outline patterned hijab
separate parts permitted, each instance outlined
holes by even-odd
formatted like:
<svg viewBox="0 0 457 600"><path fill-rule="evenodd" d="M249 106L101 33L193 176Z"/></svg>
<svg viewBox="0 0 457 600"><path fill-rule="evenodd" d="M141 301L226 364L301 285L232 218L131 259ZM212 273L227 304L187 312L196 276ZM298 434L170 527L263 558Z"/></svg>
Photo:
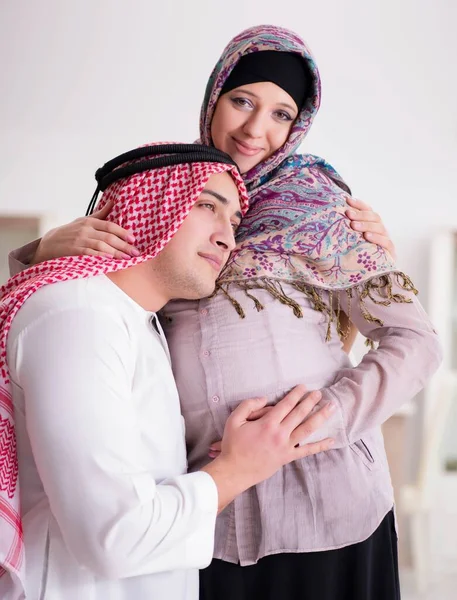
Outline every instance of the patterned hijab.
<svg viewBox="0 0 457 600"><path fill-rule="evenodd" d="M309 298L313 307L328 316L328 338L335 318L340 335L344 338L347 332L341 331L339 317L339 294L344 290L349 299L357 298L367 321L382 322L370 313L363 301L368 297L376 303L407 302L407 296L392 293L393 277L404 290L416 292L409 278L396 270L392 257L382 248L366 241L361 233L354 232L345 213L350 190L335 169L324 160L314 155L295 153L309 131L320 105L321 82L314 58L304 42L293 32L275 26L259 26L245 30L234 38L224 50L208 81L200 118L200 138L204 144L212 145L211 122L224 83L241 57L253 52L270 50L296 53L304 59L313 78L312 91L292 127L287 142L272 155L243 175L249 193L250 207L237 233L237 246L219 279L216 293L225 293L241 317L245 316L244 309L229 293L233 287L241 288L260 311L264 308L252 290L266 289L271 295L292 308L297 317L302 317L302 309L284 290L284 283L290 284Z"/></svg>
<svg viewBox="0 0 457 600"><path fill-rule="evenodd" d="M175 234L191 210L211 175L226 172L230 173L238 187L242 212L246 212L248 204L246 190L238 170L229 159L226 165L222 162L214 162L221 153L217 152L210 162L197 162L167 166L144 171L119 180L108 186L97 207L102 208L109 200L113 201L113 207L107 219L131 230L135 237L140 256L124 260L95 256L73 256L57 258L31 267L12 278L0 290L0 578L10 576L12 585L19 595L23 592L25 576L24 548L19 500L18 469L12 398L7 361L7 338L12 321L21 307L31 295L45 285L65 281L96 276L122 270L152 259L162 250ZM170 163L176 156L171 156L174 146L169 145L165 162Z"/></svg>

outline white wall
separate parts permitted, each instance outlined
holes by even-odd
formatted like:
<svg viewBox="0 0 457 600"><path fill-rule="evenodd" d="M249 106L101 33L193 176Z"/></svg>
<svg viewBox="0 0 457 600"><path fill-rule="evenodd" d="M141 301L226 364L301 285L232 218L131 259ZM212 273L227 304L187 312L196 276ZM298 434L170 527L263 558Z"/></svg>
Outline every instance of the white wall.
<svg viewBox="0 0 457 600"><path fill-rule="evenodd" d="M60 222L82 214L94 188L93 173L98 166L117 153L151 140L192 140L197 136L199 109L207 76L228 40L246 26L271 22L293 28L308 41L321 67L323 82L323 105L306 145L306 150L323 155L346 177L356 195L372 203L383 216L396 242L401 263L425 292L429 236L440 226L457 225L457 212L454 177L457 161L456 3L451 0L404 0L375 2L363 0L328 0L324 2L253 0L206 1L108 0L21 0L0 3L0 93L0 212L52 211Z"/></svg>

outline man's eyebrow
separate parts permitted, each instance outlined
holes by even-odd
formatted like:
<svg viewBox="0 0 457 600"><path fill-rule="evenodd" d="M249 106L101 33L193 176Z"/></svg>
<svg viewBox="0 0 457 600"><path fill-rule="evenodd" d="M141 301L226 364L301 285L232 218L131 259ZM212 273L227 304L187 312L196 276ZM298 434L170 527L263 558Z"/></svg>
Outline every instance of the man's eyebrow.
<svg viewBox="0 0 457 600"><path fill-rule="evenodd" d="M208 189L205 188L202 193L206 193L213 196L215 198L224 205L228 205L229 204L229 200L215 191ZM242 220L242 213L238 210L235 214L235 216Z"/></svg>

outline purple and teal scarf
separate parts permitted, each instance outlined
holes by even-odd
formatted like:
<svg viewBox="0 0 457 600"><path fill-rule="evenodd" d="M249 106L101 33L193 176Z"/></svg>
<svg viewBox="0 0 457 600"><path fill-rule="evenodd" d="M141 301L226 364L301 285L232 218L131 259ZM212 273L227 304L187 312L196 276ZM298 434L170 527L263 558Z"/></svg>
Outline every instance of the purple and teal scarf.
<svg viewBox="0 0 457 600"><path fill-rule="evenodd" d="M265 50L272 50L298 53L306 60L314 79L312 95L305 104L292 128L287 142L269 158L244 175L250 198L250 207L237 233L237 246L219 279L216 293L222 292L229 298L242 318L245 314L243 308L229 293L233 286L243 289L259 311L264 308L254 293L256 289L263 289L294 310L297 317L302 317L302 310L299 304L286 295L282 283L290 284L308 297L315 309L328 314L329 328L335 317L335 306L339 306L339 293L345 291L350 299L357 298L366 319L382 324L381 320L370 313L364 301L369 297L376 304L388 305L392 302L410 302L406 296L392 293L393 278L405 290L417 293L409 277L397 271L392 258L384 249L365 240L363 235L353 230L345 213L350 190L335 170L325 160L312 155L295 153L310 128L319 108L321 84L315 61L303 41L295 34L282 28L271 26L258 26L246 30L234 38L227 46L209 78L201 113L200 134L203 143L212 144L210 128L216 104L225 81L240 58L248 53ZM346 335L338 328L340 335Z"/></svg>

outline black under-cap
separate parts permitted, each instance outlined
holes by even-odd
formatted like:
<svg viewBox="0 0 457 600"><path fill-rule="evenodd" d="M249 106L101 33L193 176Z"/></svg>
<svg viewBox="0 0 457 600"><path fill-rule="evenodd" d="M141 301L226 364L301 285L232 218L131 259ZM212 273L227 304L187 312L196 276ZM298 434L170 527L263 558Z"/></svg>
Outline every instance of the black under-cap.
<svg viewBox="0 0 457 600"><path fill-rule="evenodd" d="M221 91L224 94L240 86L260 82L271 82L279 86L293 98L299 110L302 108L312 89L312 77L303 57L294 53L268 50L253 52L243 56L238 62L227 79Z"/></svg>

